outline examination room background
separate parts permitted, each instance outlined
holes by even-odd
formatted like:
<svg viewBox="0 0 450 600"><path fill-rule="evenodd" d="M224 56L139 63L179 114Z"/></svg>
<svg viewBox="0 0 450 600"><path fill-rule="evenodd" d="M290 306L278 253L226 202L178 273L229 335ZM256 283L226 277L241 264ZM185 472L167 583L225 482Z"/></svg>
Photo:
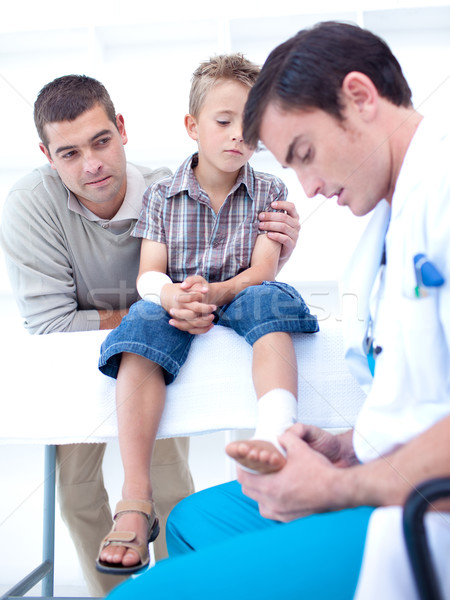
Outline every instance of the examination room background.
<svg viewBox="0 0 450 600"><path fill-rule="evenodd" d="M184 130L183 118L187 110L190 77L199 62L214 54L239 51L260 65L274 47L304 27L323 20L338 19L361 24L383 37L390 45L401 64L412 89L415 107L423 114L448 116L450 101L450 1L378 0L317 0L313 3L302 0L269 0L224 1L212 0L149 2L142 0L83 0L67 5L51 0L36 2L25 0L3 6L0 22L0 91L1 123L0 165L0 211L9 188L18 178L43 162L32 117L33 102L42 86L56 77L71 73L84 73L102 81L110 93L117 111L124 115L129 141L125 150L130 161L155 167L165 165L174 170L195 147ZM338 281L348 259L367 222L367 218L355 219L348 210L337 207L335 200L307 199L293 173L280 168L268 152L262 151L250 161L258 169L274 173L287 183L290 199L296 203L303 227L295 254L278 277L285 281ZM0 503L0 592L7 589L40 561L42 486L42 448L0 445L0 477L3 485ZM197 437L192 440L191 466L198 489L232 478L233 471L223 454L225 433ZM87 595L71 540L58 517L56 537L56 594ZM0 258L0 332L18 317L11 295L2 256ZM112 505L119 498L121 474L117 444L110 444L105 462L105 475ZM8 411L9 390L0 390L1 412ZM4 332L1 352L9 351ZM36 403L45 390L36 389Z"/></svg>

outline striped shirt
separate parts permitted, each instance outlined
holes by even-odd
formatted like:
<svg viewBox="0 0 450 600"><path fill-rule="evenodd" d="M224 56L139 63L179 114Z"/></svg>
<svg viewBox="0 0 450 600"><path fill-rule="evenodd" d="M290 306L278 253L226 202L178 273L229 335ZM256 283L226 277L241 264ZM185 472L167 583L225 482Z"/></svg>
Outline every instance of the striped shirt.
<svg viewBox="0 0 450 600"><path fill-rule="evenodd" d="M258 234L263 233L258 226L258 214L262 211L273 211L270 205L273 200L286 200L287 189L283 182L275 176L254 171L248 163L241 168L235 184L217 214L213 210L209 197L199 184L195 176L194 168L198 162L198 155L194 154L181 165L173 176L167 177L150 186L144 194L142 210L132 235L163 243L167 246L168 260L167 274L175 282L181 282L188 276L198 274L210 282L225 281L250 267L251 256Z"/></svg>

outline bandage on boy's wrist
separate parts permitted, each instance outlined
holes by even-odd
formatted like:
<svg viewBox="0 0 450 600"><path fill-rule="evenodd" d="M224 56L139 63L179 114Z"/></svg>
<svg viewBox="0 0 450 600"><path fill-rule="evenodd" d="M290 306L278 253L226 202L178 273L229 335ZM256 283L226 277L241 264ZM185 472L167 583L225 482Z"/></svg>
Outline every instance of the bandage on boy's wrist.
<svg viewBox="0 0 450 600"><path fill-rule="evenodd" d="M137 291L143 300L155 303L161 305L161 292L163 287L167 284L173 283L169 276L164 273L156 271L149 271L142 274L137 281Z"/></svg>

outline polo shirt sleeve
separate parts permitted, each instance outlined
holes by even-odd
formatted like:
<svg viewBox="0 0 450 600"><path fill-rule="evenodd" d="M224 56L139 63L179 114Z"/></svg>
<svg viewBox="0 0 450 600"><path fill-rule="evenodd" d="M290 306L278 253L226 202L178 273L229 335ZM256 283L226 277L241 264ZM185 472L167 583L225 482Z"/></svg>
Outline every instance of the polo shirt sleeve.
<svg viewBox="0 0 450 600"><path fill-rule="evenodd" d="M166 244L166 239L164 217L166 202L165 193L166 187L157 183L148 187L143 197L143 202L141 212L132 234L135 237L148 239Z"/></svg>

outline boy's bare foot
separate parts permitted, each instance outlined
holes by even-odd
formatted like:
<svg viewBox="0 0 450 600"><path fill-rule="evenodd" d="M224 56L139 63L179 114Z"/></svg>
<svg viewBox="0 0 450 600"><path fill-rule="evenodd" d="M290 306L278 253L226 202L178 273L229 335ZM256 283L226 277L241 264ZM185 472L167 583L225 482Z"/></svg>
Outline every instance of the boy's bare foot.
<svg viewBox="0 0 450 600"><path fill-rule="evenodd" d="M286 459L278 449L271 442L262 440L235 441L227 445L226 450L227 454L247 469L253 470L261 474L266 474L278 471L284 466Z"/></svg>

